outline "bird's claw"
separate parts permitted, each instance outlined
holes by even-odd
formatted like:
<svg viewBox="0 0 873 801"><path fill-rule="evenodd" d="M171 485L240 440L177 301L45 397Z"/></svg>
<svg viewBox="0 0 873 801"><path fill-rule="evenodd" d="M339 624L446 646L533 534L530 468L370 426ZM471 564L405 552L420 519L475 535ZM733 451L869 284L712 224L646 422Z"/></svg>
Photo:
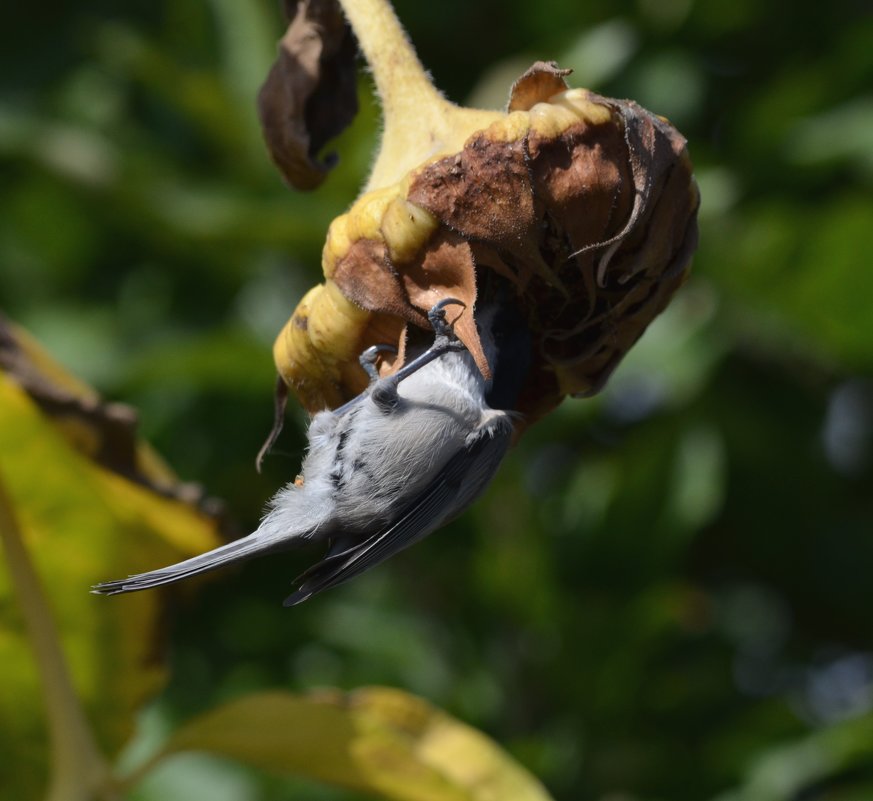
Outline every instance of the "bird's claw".
<svg viewBox="0 0 873 801"><path fill-rule="evenodd" d="M428 312L428 318L433 328L435 336L434 341L430 348L391 376L372 382L370 388L370 397L381 409L387 413L394 409L398 402L397 388L400 382L446 352L463 350L465 346L458 338L454 332L452 323L447 322L445 308L450 305L459 305L466 309L466 304L456 298L445 298L434 305Z"/></svg>
<svg viewBox="0 0 873 801"><path fill-rule="evenodd" d="M444 298L435 304L428 312L428 319L434 331L436 339L444 338L450 340L456 339L453 329L453 325L454 321L450 323L446 321L446 307L454 304L466 309L466 305L463 301L453 298Z"/></svg>
<svg viewBox="0 0 873 801"><path fill-rule="evenodd" d="M380 353L387 352L396 354L397 350L394 346L387 344L375 344L362 352L359 358L359 362L369 378L370 386L380 379L380 375L376 366L376 361Z"/></svg>

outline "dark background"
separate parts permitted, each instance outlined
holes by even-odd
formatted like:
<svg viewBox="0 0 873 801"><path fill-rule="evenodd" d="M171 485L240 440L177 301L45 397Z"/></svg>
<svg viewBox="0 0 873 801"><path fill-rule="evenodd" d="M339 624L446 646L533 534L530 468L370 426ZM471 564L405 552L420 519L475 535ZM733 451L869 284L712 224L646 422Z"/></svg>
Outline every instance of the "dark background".
<svg viewBox="0 0 873 801"><path fill-rule="evenodd" d="M438 85L455 101L500 106L513 79L537 58L576 68L571 83L640 102L670 119L688 138L702 193L701 244L691 281L636 348L598 400L569 401L525 435L484 500L452 526L355 582L290 611L279 605L308 556L263 559L170 598L171 684L145 718L142 746L175 722L254 687L390 684L418 693L493 736L544 781L556 798L576 801L818 799L854 801L873 797L873 148L873 18L865 2L805 3L660 0L421 3L403 0L397 9ZM143 432L179 472L224 500L241 534L253 528L268 496L297 473L305 420L299 409L261 477L252 461L271 424L272 340L304 291L320 279L320 252L328 222L350 204L367 170L379 119L362 77L362 114L337 144L342 164L320 190L307 196L286 190L265 155L253 103L283 25L269 0L172 0L118 3L83 1L18 5L5 24L0 69L0 306L103 394L139 408ZM138 798L347 799L349 794L261 775L196 755L171 761L138 793Z"/></svg>

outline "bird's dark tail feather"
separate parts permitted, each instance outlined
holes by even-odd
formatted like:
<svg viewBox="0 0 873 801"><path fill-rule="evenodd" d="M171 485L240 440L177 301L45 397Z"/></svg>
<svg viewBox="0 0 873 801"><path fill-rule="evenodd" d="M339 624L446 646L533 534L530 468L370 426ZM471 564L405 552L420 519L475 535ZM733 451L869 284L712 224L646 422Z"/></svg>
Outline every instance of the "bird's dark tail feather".
<svg viewBox="0 0 873 801"><path fill-rule="evenodd" d="M192 576L216 569L232 562L245 560L254 555L266 552L275 548L275 543L250 535L203 554L170 566L118 580L101 583L92 587L91 591L95 594L111 595L142 590L176 582Z"/></svg>

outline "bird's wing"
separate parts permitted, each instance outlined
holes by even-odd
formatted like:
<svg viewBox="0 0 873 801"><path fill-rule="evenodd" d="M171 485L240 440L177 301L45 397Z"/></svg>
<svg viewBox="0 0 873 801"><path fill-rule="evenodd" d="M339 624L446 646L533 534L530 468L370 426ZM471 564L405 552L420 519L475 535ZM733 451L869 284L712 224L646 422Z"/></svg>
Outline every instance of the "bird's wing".
<svg viewBox="0 0 873 801"><path fill-rule="evenodd" d="M376 532L363 541L338 553L332 553L298 577L299 589L285 600L284 606L296 605L317 593L345 582L420 540L453 517L447 510L458 514L485 488L494 474L508 447L511 435L511 425L490 426L479 429L471 440L451 458L422 493L412 500L396 522Z"/></svg>

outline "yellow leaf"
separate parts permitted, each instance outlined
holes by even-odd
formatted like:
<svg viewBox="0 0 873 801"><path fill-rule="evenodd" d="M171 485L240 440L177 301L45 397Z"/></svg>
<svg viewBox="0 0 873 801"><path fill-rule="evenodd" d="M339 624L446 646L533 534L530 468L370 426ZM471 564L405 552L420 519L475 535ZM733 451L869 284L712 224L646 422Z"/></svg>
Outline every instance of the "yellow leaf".
<svg viewBox="0 0 873 801"><path fill-rule="evenodd" d="M515 762L486 736L410 694L390 688L366 688L350 693L327 691L301 696L279 691L259 693L243 697L192 720L175 733L160 753L130 780L134 780L170 755L185 751L205 751L235 759L266 770L308 777L395 801L548 801L549 796L539 782Z"/></svg>
<svg viewBox="0 0 873 801"><path fill-rule="evenodd" d="M130 471L136 481L114 473L94 461L92 448L103 433L88 426L88 415L53 414L64 402L100 405L96 395L59 371L43 352L32 359L33 342L20 346L13 366L6 357L16 342L4 327L2 365L7 372L0 372L0 474L59 632L74 686L102 749L112 756L132 732L134 713L146 697L156 692L165 680L165 669L155 650L160 596L149 592L112 600L91 595L88 590L94 583L121 574L147 569L214 547L218 543L215 522L189 504L155 492L148 484L158 479L168 488L173 477L132 438L131 457L146 468ZM0 772L0 798L33 799L43 794L49 772L43 689L25 631L24 619L5 560L0 572L0 659L4 687L0 699L0 750L5 768ZM40 406L23 386L31 388L34 382L49 390L49 401L42 395Z"/></svg>

